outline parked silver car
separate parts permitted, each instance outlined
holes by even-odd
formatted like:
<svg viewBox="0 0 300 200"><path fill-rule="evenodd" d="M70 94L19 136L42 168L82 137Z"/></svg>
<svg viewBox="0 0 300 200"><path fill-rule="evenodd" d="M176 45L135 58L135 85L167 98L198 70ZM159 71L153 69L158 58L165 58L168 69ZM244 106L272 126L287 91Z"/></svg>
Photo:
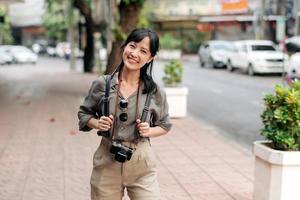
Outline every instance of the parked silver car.
<svg viewBox="0 0 300 200"><path fill-rule="evenodd" d="M233 47L232 43L228 41L215 40L211 40L202 44L199 49L198 52L200 62L200 66L203 67L207 66L207 65L215 68L226 67L228 60L228 54L232 52L233 51Z"/></svg>

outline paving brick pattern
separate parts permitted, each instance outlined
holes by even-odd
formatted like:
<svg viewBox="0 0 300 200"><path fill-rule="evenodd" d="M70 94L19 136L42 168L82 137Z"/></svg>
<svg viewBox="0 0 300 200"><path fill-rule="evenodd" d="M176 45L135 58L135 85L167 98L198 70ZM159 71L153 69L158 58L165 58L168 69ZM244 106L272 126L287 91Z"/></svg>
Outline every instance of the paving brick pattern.
<svg viewBox="0 0 300 200"><path fill-rule="evenodd" d="M89 180L92 168L92 157L101 139L94 132L90 134L77 132L77 110L91 83L96 76L92 74L84 74L62 70L57 67L50 71L43 68L38 70L33 67L27 67L25 72L22 66L15 69L0 70L0 200L88 200L90 191ZM152 145L156 154L159 171L159 180L163 200L252 200L253 180L253 156L241 151L237 146L221 136L211 127L189 116L183 119L173 119L174 127L168 135L152 140ZM124 200L129 198L124 196Z"/></svg>

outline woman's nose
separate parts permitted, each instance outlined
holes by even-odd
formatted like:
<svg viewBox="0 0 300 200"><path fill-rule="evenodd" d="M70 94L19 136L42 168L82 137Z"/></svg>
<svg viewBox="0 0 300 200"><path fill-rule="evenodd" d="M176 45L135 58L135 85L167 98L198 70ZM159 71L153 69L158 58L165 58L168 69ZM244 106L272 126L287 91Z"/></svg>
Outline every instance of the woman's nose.
<svg viewBox="0 0 300 200"><path fill-rule="evenodd" d="M136 57L138 56L138 51L135 49L131 51L131 56Z"/></svg>
<svg viewBox="0 0 300 200"><path fill-rule="evenodd" d="M138 50L139 52L138 48L134 48L136 49L132 49L131 54L132 56L137 57L138 55Z"/></svg>

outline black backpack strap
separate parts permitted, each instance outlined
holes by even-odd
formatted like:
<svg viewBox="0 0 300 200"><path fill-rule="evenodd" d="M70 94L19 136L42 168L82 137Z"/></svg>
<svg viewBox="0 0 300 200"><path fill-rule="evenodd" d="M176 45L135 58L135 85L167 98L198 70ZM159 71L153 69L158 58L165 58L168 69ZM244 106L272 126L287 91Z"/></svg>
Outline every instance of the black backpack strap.
<svg viewBox="0 0 300 200"><path fill-rule="evenodd" d="M144 107L141 118L141 121L144 122L146 121L147 115L149 111L150 101L151 103L151 98L150 93L148 93L146 99Z"/></svg>
<svg viewBox="0 0 300 200"><path fill-rule="evenodd" d="M105 81L105 95L103 99L103 105L104 103L103 111L103 115L105 116L109 116L109 97L110 87L111 83L112 75L107 75ZM97 134L99 136L103 136L108 138L110 136L110 132L108 131L98 131Z"/></svg>
<svg viewBox="0 0 300 200"><path fill-rule="evenodd" d="M145 122L146 121L149 110L149 108L151 101L151 94L153 93L148 93L146 99L144 107L141 118L141 122ZM135 134L135 143L137 143L140 138L141 140L141 137L139 133L138 132L137 128L136 127Z"/></svg>

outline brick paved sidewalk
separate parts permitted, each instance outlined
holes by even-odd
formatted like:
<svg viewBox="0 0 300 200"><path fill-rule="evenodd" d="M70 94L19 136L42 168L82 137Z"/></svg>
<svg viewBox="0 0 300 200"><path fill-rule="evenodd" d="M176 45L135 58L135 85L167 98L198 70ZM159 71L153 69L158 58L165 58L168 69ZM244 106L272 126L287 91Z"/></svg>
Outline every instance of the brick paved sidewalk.
<svg viewBox="0 0 300 200"><path fill-rule="evenodd" d="M0 200L84 200L89 199L89 180L92 168L92 157L101 139L94 134L78 133L77 128L77 109L96 75L86 75L61 71L47 75L39 73L31 74L18 74L11 76L0 74ZM178 200L248 200L252 199L253 169L253 157L245 154L229 142L220 136L213 129L190 117L173 120L175 126L168 135L153 139L152 142L158 161L160 185L163 199Z"/></svg>

